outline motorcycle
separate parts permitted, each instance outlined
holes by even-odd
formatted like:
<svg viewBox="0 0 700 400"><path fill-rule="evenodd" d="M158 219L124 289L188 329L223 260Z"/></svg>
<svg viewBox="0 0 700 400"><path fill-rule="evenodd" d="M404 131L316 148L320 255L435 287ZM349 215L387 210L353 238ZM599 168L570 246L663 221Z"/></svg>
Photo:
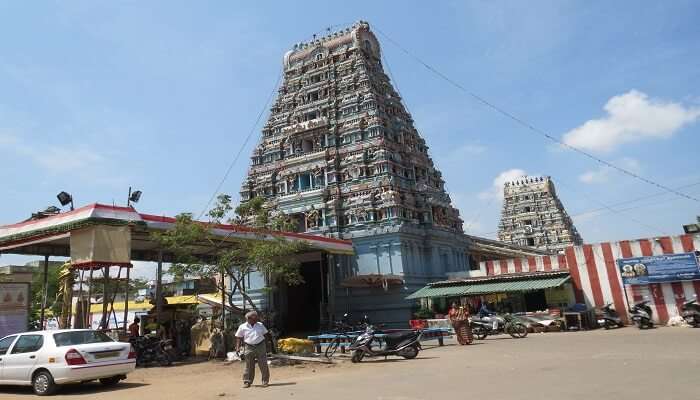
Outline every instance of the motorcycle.
<svg viewBox="0 0 700 400"><path fill-rule="evenodd" d="M654 325L652 319L652 309L648 304L650 300L644 300L633 305L633 307L629 310L632 319L636 326L640 329L648 329L653 328Z"/></svg>
<svg viewBox="0 0 700 400"><path fill-rule="evenodd" d="M513 316L509 314L499 315L493 314L480 318L474 318L470 319L470 324L473 335L481 341L490 335L496 335L506 333L510 335L514 338L524 338L527 336L528 332L527 326L522 322L518 320Z"/></svg>
<svg viewBox="0 0 700 400"><path fill-rule="evenodd" d="M607 330L611 328L620 328L624 326L622 319L614 308L612 308L612 303L608 303L602 307L602 315L598 318L598 322L599 326Z"/></svg>
<svg viewBox="0 0 700 400"><path fill-rule="evenodd" d="M149 363L156 362L161 366L167 366L171 365L173 361L172 352L173 351L172 340L168 339L162 340L155 336L146 335L129 339L136 354L136 362L137 366L148 366Z"/></svg>
<svg viewBox="0 0 700 400"><path fill-rule="evenodd" d="M408 359L413 359L417 357L421 349L420 340L422 336L422 331L416 330L410 332L392 333L384 334L383 339L384 346L377 348L373 347L373 342L378 339L375 336L383 332L375 330L374 326L368 325L363 333L358 336L348 348L352 353L351 361L354 363L359 363L366 357L371 357L396 355Z"/></svg>
<svg viewBox="0 0 700 400"><path fill-rule="evenodd" d="M693 327L700 327L700 305L697 301L697 298L684 303L682 309L682 316L689 325Z"/></svg>

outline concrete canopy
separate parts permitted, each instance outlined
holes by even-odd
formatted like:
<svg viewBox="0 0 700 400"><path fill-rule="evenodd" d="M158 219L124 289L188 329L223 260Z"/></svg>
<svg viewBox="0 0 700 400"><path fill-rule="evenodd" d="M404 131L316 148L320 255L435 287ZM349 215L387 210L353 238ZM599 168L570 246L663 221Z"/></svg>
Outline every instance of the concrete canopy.
<svg viewBox="0 0 700 400"><path fill-rule="evenodd" d="M157 242L153 240L151 233L165 231L174 226L175 218L138 213L133 207L121 207L105 205L96 203L67 212L40 219L26 221L10 225L0 226L0 253L34 255L41 255L71 257L70 240L71 233L87 227L102 225L121 226L129 226L131 233L131 261L157 261L160 250ZM221 244L203 243L194 250L195 254L205 260L212 254L215 247L233 243L237 240L243 239L258 240L262 237L267 240L276 237L282 237L289 240L305 242L311 251L323 251L336 254L353 254L353 249L350 241L329 238L305 234L285 232L266 232L262 235L249 227L234 225L217 225L212 227L211 234L221 238ZM162 261L167 262L173 261L172 256L164 251Z"/></svg>

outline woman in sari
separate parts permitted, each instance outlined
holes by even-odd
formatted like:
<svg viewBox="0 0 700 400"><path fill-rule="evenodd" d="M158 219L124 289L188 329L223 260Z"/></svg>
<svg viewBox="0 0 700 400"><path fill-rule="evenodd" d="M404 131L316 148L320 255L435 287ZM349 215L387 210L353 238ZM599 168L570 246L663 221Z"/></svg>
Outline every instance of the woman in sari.
<svg viewBox="0 0 700 400"><path fill-rule="evenodd" d="M467 309L460 305L459 307L456 303L452 303L452 305L448 312L448 319L454 330L459 344L464 345L471 344L473 340L473 337L469 323L469 313Z"/></svg>

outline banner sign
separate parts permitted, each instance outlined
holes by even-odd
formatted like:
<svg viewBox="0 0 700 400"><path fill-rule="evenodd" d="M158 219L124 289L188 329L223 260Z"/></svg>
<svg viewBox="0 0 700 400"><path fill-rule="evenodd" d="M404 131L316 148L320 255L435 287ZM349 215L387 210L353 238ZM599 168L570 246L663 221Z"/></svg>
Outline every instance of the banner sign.
<svg viewBox="0 0 700 400"><path fill-rule="evenodd" d="M27 331L28 326L29 294L29 283L0 283L0 338L15 333Z"/></svg>
<svg viewBox="0 0 700 400"><path fill-rule="evenodd" d="M695 252L653 256L618 259L617 264L624 284L631 285L643 285L654 283L668 282L690 280L700 280L700 262L699 257L700 253Z"/></svg>

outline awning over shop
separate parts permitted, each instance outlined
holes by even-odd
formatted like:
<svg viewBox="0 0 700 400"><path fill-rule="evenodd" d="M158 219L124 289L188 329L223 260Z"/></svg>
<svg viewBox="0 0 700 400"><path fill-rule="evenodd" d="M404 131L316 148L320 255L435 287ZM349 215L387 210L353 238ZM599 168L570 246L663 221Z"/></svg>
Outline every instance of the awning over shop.
<svg viewBox="0 0 700 400"><path fill-rule="evenodd" d="M436 282L428 285L408 296L406 299L470 296L498 293L520 292L537 290L558 287L570 280L570 276L568 272L546 272L542 273L533 273L502 275L497 276L473 278L450 281Z"/></svg>

